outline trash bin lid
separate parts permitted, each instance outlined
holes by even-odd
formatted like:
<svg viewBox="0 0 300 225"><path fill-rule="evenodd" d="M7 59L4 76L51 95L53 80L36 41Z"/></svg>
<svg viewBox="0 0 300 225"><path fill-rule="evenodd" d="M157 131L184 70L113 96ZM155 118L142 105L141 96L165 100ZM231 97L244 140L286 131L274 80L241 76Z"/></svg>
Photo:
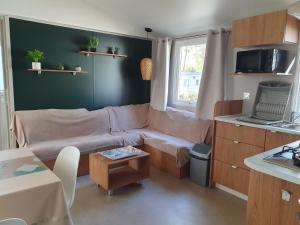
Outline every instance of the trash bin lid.
<svg viewBox="0 0 300 225"><path fill-rule="evenodd" d="M192 149L190 153L192 155L193 155L197 156L201 158L208 159L210 158L211 151L211 147L210 145L202 144L195 144Z"/></svg>

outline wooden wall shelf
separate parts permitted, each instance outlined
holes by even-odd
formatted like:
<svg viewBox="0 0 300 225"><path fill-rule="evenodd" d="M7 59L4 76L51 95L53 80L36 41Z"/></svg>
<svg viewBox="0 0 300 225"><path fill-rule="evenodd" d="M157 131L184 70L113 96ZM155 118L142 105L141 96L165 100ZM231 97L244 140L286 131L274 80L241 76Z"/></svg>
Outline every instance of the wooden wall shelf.
<svg viewBox="0 0 300 225"><path fill-rule="evenodd" d="M230 73L229 76L293 76L293 74L289 73Z"/></svg>
<svg viewBox="0 0 300 225"><path fill-rule="evenodd" d="M46 72L61 73L73 73L71 74L76 75L77 73L80 74L86 74L89 72L85 71L79 71L81 72L74 70L66 70L50 69L43 69L39 70L33 69L28 69L28 71L34 72L38 72L36 73L41 74L42 72Z"/></svg>
<svg viewBox="0 0 300 225"><path fill-rule="evenodd" d="M85 51L81 51L78 53L83 54L87 56L92 55L96 55L109 56L115 58L115 57L122 58L126 58L129 56L120 54L115 54L103 52L99 52Z"/></svg>

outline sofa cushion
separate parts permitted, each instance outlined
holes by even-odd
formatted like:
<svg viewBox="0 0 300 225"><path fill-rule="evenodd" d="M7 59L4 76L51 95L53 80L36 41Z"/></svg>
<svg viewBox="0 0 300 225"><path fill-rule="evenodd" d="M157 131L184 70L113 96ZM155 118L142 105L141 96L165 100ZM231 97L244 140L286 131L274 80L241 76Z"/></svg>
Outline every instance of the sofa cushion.
<svg viewBox="0 0 300 225"><path fill-rule="evenodd" d="M208 120L198 119L193 113L168 107L166 112L161 112L163 111L158 111L150 107L149 112L149 128L160 131L164 133L184 139L194 143L203 143L205 139L209 129L210 125L210 121Z"/></svg>
<svg viewBox="0 0 300 225"><path fill-rule="evenodd" d="M98 151L110 149L117 147L123 146L123 140L121 136L115 136L108 134L102 134L104 135L88 136L76 137L72 138L57 140L47 141L34 144L29 146L29 150L33 151L34 154L42 160L51 160L56 158L62 148L68 146L74 146L78 148L82 154L86 154L97 150Z"/></svg>
<svg viewBox="0 0 300 225"><path fill-rule="evenodd" d="M144 140L144 144L146 144L170 155L174 156L176 158L177 166L180 167L184 166L189 160L189 153L192 148L195 144L184 139L176 137L157 131L147 128L144 129L135 129L127 131L129 133L133 133L140 134L143 136Z"/></svg>
<svg viewBox="0 0 300 225"><path fill-rule="evenodd" d="M140 146L144 144L144 141L142 133L134 132L128 133L130 132L125 131L121 131L119 132L112 132L113 137L114 136L118 136L121 137L123 141L123 145L126 146L130 145L131 146Z"/></svg>
<svg viewBox="0 0 300 225"><path fill-rule="evenodd" d="M148 116L149 104L142 104L138 105L129 105L117 107L110 107L104 108L108 110L111 128L113 132L124 131L131 129L140 128L146 127L148 124Z"/></svg>
<svg viewBox="0 0 300 225"><path fill-rule="evenodd" d="M37 143L51 140L55 140L92 135L98 135L108 133L110 128L108 115L107 111L102 109L89 112L85 109L66 110L52 109L46 110L16 111L11 125L11 129L15 135L18 143L20 147L25 147Z"/></svg>

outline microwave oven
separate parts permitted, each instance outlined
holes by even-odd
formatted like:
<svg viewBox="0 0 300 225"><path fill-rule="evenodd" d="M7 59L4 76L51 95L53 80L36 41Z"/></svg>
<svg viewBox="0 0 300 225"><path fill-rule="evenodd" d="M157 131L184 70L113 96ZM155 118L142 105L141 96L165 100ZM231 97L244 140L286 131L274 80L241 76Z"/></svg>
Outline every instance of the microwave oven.
<svg viewBox="0 0 300 225"><path fill-rule="evenodd" d="M259 49L255 50L241 51L237 52L236 71L236 73L281 73L285 72L286 66L287 56L287 52L286 50L278 49L272 48L274 49Z"/></svg>

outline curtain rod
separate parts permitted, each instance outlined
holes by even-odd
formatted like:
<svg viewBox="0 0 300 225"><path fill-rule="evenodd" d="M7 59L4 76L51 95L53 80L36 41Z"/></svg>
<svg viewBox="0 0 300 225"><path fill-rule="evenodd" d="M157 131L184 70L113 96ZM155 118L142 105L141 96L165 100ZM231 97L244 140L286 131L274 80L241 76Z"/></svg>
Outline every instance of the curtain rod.
<svg viewBox="0 0 300 225"><path fill-rule="evenodd" d="M181 40L194 38L207 36L209 31L206 32L201 34L197 34L188 36L178 37L173 40ZM231 30L222 29L222 32L227 32L225 33L230 32L231 32ZM219 30L212 30L213 34L215 34L219 33Z"/></svg>

